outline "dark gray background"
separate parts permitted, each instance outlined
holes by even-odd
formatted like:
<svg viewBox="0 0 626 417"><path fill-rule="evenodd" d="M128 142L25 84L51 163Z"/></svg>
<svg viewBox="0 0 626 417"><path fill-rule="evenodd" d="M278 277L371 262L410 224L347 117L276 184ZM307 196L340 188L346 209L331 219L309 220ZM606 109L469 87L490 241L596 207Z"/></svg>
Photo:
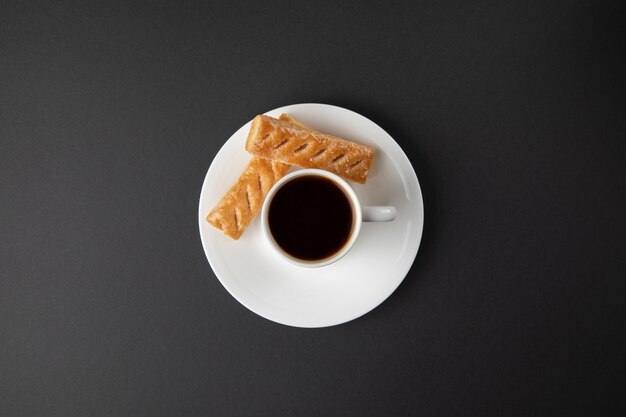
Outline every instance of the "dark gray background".
<svg viewBox="0 0 626 417"><path fill-rule="evenodd" d="M305 3L149 2L134 5L99 2L2 3L0 22L0 416L439 416L624 415L625 405L625 164L624 14L617 2L457 1L393 3ZM256 316L237 303L218 282L204 257L197 230L197 202L206 170L225 139L257 113L298 102L323 102L354 109L383 126L406 151L422 184L427 218L422 245L411 271L398 291L377 309L358 320L332 328L309 330L285 327Z"/></svg>

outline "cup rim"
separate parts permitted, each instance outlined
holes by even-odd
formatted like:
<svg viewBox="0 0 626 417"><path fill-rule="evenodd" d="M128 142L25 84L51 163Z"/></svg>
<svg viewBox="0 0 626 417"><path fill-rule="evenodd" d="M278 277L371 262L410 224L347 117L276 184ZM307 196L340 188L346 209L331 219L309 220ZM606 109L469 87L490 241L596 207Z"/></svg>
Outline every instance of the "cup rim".
<svg viewBox="0 0 626 417"><path fill-rule="evenodd" d="M362 221L362 210L359 199L350 185L343 179L337 175L328 171L317 169L301 169L288 174L275 183L269 191L262 206L261 217L261 221L263 234L266 240L273 249L275 253L292 264L302 267L312 268L325 266L336 262L348 253L355 243L359 235ZM281 187L292 180L302 176L321 176L331 180L344 191L351 204L353 211L353 227L350 237L341 250L330 257L315 261L307 261L296 258L284 251L276 242L270 230L268 221L269 207L274 196Z"/></svg>

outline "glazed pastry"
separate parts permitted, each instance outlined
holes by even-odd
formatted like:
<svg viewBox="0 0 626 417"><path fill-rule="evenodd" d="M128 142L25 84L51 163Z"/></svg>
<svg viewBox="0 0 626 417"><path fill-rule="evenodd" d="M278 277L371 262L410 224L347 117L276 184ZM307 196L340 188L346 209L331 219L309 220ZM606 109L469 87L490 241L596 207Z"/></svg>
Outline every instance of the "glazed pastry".
<svg viewBox="0 0 626 417"><path fill-rule="evenodd" d="M276 119L265 115L259 115L254 118L246 144L246 150L256 156L292 165L297 165L304 168L318 168L332 172L346 179L361 183L366 183L368 172L375 155L375 148L311 130L287 120Z"/></svg>
<svg viewBox="0 0 626 417"><path fill-rule="evenodd" d="M210 213L206 219L209 223L221 230L228 236L236 240L241 236L247 227L261 209L268 191L281 177L285 175L290 166L279 162L274 162L254 156L233 187L224 195L219 203ZM279 118L302 128L307 128L290 115L283 113ZM245 195L242 194L245 189Z"/></svg>
<svg viewBox="0 0 626 417"><path fill-rule="evenodd" d="M225 235L237 240L260 211L266 196L273 185L288 172L290 165L257 157L253 157L237 181L227 192L209 214L206 219L210 224L223 231Z"/></svg>

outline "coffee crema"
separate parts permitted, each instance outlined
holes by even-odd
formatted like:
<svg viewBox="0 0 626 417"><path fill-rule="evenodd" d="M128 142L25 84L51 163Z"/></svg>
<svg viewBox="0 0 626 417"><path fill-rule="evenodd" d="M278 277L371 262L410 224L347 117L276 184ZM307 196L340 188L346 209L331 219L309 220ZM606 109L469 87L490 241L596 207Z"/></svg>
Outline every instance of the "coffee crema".
<svg viewBox="0 0 626 417"><path fill-rule="evenodd" d="M283 185L275 194L269 206L268 221L270 231L275 241L282 250L293 257L305 261L319 261L333 256L339 252L349 240L354 227L354 210L348 197L342 189L330 179L315 174L297 177Z"/></svg>

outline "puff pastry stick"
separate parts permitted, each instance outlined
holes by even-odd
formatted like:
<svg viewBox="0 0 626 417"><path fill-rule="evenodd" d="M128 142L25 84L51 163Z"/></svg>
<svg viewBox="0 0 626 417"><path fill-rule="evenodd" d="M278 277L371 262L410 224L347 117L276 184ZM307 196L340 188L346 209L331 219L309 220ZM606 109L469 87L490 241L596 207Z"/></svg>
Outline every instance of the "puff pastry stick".
<svg viewBox="0 0 626 417"><path fill-rule="evenodd" d="M225 235L237 240L260 211L266 196L273 185L288 172L290 165L257 157L253 157L237 181L227 192L207 216L206 220L215 227L223 231Z"/></svg>
<svg viewBox="0 0 626 417"><path fill-rule="evenodd" d="M265 115L259 115L254 118L246 144L246 150L256 156L306 168L318 168L332 172L346 179L361 183L366 182L369 169L375 155L375 148L307 129L289 121L276 119Z"/></svg>
<svg viewBox="0 0 626 417"><path fill-rule="evenodd" d="M288 170L291 165L271 161L254 156L233 187L224 195L219 203L209 214L206 219L211 224L222 231L228 236L236 240L241 236L247 227L261 209L268 191ZM307 129L304 125L290 115L283 113L279 118L295 125ZM244 189L246 194L242 194Z"/></svg>

